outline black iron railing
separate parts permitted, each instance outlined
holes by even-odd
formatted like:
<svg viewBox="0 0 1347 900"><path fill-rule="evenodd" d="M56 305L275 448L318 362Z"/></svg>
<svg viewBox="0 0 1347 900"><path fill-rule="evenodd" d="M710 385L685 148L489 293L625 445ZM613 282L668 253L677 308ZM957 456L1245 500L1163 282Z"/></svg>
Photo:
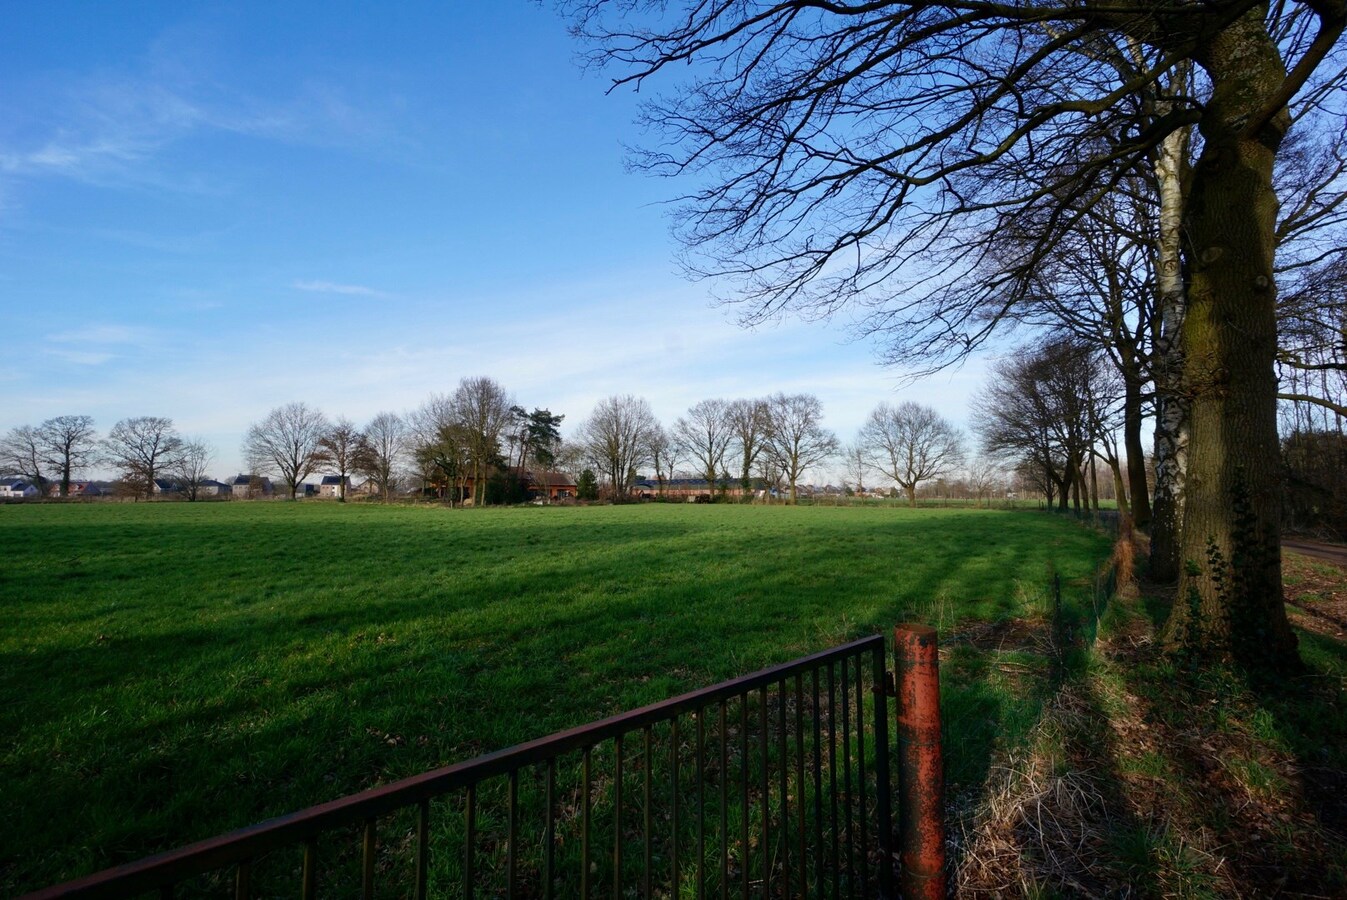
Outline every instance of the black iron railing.
<svg viewBox="0 0 1347 900"><path fill-rule="evenodd" d="M893 896L894 868L888 674L884 638L875 636L626 713L287 815L29 895L39 897L222 896L331 896L690 897Z"/></svg>

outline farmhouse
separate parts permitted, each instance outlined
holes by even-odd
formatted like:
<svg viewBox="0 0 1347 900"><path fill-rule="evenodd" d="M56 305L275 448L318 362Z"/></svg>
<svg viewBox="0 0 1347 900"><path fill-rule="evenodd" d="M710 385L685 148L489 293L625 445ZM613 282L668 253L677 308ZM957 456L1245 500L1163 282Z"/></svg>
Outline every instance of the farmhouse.
<svg viewBox="0 0 1347 900"><path fill-rule="evenodd" d="M561 472L524 470L523 477L530 497L543 496L550 500L575 497L576 492L576 484L571 477Z"/></svg>
<svg viewBox="0 0 1347 900"><path fill-rule="evenodd" d="M576 493L576 482L568 475L562 472L525 469L513 465L503 470L505 474L522 480L529 500L544 497L549 500L555 500L574 497ZM470 474L462 480L462 498L470 498L474 496L475 479ZM499 471L490 474L488 479L498 477Z"/></svg>

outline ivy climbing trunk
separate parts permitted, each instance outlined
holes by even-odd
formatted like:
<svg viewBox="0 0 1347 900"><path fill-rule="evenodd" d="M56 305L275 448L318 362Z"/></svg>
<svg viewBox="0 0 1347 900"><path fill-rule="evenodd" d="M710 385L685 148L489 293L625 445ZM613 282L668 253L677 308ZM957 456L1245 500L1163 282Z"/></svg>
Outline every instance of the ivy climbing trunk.
<svg viewBox="0 0 1347 900"><path fill-rule="evenodd" d="M1278 205L1272 186L1273 158L1290 122L1285 110L1269 118L1263 112L1285 78L1284 66L1263 25L1261 10L1254 10L1209 39L1197 58L1212 80L1212 96L1199 125L1205 144L1195 168L1187 205L1185 255L1190 278L1181 340L1184 362L1183 384L1190 401L1189 451L1180 549L1182 560L1177 599L1166 636L1170 646L1206 659L1228 659L1253 668L1289 669L1297 661L1296 640L1284 612L1280 561L1280 465L1276 417L1276 294L1273 278L1274 232ZM1269 120L1251 134L1249 124Z"/></svg>

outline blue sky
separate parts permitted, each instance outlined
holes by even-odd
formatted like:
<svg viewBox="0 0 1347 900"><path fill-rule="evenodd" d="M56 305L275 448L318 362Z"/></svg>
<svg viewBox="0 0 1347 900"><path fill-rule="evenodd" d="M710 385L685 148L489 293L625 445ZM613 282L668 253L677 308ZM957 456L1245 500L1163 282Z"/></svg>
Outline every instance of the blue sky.
<svg viewBox="0 0 1347 900"><path fill-rule="evenodd" d="M361 423L380 410L406 411L471 375L491 375L523 403L565 413L569 432L604 395L642 394L667 423L700 399L808 390L822 398L829 425L848 441L876 403L908 398L933 405L961 425L983 369L974 365L899 389L897 373L876 366L872 346L850 341L844 323L785 323L747 331L709 301L712 286L678 276L663 206L680 185L624 171L624 146L641 142L630 92L605 95L606 79L576 66L577 46L549 7L521 0L484 3L370 5L351 3L35 3L10 6L0 44L0 306L8 338L0 364L0 431L65 413L90 413L103 431L125 415L163 415L215 446L218 476L239 470L241 434L272 407L298 399Z"/></svg>

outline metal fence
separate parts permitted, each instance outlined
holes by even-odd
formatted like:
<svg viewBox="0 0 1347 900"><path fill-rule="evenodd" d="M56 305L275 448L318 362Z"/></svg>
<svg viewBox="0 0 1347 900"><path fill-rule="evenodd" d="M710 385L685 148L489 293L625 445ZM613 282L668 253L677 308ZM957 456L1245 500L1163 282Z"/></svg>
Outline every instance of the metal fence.
<svg viewBox="0 0 1347 900"><path fill-rule="evenodd" d="M892 798L889 697L893 691L884 638L875 636L626 713L294 813L29 895L35 897L229 896L476 897L689 897L894 896L895 856Z"/></svg>

